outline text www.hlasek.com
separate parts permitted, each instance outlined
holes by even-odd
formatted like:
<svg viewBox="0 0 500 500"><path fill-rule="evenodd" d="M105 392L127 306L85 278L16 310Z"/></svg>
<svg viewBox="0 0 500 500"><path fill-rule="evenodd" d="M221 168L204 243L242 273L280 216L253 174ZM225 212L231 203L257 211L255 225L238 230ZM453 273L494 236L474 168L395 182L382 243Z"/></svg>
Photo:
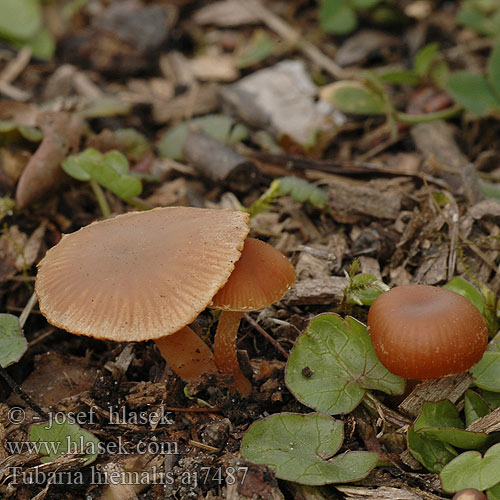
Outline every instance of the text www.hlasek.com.
<svg viewBox="0 0 500 500"><path fill-rule="evenodd" d="M177 442L140 441L133 445L133 449L127 448L124 443L120 435L116 441L105 443L101 442L85 441L84 435L75 440L70 436L66 436L66 441L38 441L34 442L26 441L7 441L6 445L11 455L17 454L21 454L26 452L52 456L57 456L62 452L75 455L82 454L141 454L166 455L179 454L178 446ZM126 444L130 445L130 441Z"/></svg>

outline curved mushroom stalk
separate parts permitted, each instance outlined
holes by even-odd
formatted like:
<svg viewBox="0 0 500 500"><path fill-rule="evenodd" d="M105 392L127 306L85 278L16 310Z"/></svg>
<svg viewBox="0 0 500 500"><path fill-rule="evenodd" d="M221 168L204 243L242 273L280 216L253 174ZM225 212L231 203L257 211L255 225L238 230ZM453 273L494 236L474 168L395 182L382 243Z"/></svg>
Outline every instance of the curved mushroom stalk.
<svg viewBox="0 0 500 500"><path fill-rule="evenodd" d="M240 322L244 312L242 311L233 311L223 310L220 316L214 341L214 354L215 364L222 373L230 374L234 377L235 387L242 396L249 396L252 391L252 384L244 375L240 369L237 354L237 334Z"/></svg>
<svg viewBox="0 0 500 500"><path fill-rule="evenodd" d="M189 381L195 380L204 374L213 373L217 373L217 368L215 364L213 354L209 347L203 341L189 326L185 326L180 330L173 334L156 339L154 341L168 365L180 377L184 380Z"/></svg>

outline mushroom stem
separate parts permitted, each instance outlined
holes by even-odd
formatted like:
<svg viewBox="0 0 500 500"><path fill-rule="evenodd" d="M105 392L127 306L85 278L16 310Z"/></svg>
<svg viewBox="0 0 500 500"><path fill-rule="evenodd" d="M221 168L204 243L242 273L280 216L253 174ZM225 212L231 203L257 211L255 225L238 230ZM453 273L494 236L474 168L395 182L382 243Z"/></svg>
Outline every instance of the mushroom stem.
<svg viewBox="0 0 500 500"><path fill-rule="evenodd" d="M204 374L211 373L217 373L217 368L214 362L214 358L211 350L203 341L188 325L173 334L162 337L154 340L161 354L166 361L168 365L178 376L187 381L195 380Z"/></svg>
<svg viewBox="0 0 500 500"><path fill-rule="evenodd" d="M220 316L214 341L214 354L215 364L222 373L230 374L234 377L235 387L242 396L249 396L252 391L252 384L244 375L240 369L237 354L237 348L236 344L239 325L244 312L240 311L233 311L223 310Z"/></svg>

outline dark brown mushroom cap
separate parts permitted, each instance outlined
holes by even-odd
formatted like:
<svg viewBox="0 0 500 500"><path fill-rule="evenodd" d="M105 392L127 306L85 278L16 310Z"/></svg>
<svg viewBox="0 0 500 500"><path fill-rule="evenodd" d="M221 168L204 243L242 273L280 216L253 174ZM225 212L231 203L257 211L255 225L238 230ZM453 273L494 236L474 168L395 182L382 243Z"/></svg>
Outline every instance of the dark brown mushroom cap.
<svg viewBox="0 0 500 500"><path fill-rule="evenodd" d="M465 372L481 359L488 341L488 329L482 314L470 301L459 294L446 289L424 285L408 285L396 287L380 295L371 306L367 321L372 342L378 358L389 371L405 378L418 380L433 379Z"/></svg>
<svg viewBox="0 0 500 500"><path fill-rule="evenodd" d="M118 341L138 341L157 338L173 333L194 320L228 279L240 255L248 230L248 214L237 211L203 209L184 207L166 207L144 212L132 212L92 224L64 237L56 246L49 250L39 265L35 288L41 311L50 323L69 332Z"/></svg>
<svg viewBox="0 0 500 500"><path fill-rule="evenodd" d="M281 298L295 281L296 276L295 269L285 255L270 245L257 239L247 238L240 258L237 262L229 279L222 289L213 297L211 307L234 311L249 311L258 310L268 306Z"/></svg>

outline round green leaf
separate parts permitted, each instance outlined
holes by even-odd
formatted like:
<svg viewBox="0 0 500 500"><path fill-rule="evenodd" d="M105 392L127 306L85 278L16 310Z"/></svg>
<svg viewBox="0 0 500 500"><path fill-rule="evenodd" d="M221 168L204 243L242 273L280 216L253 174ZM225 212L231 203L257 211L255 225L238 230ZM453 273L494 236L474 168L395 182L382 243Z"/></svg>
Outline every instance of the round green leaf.
<svg viewBox="0 0 500 500"><path fill-rule="evenodd" d="M14 315L2 313L0 316L0 365L4 368L18 361L27 350L27 342L20 327L18 318Z"/></svg>
<svg viewBox="0 0 500 500"><path fill-rule="evenodd" d="M42 15L38 0L0 0L0 36L25 40L32 38L41 29Z"/></svg>
<svg viewBox="0 0 500 500"><path fill-rule="evenodd" d="M488 82L483 76L465 71L458 71L451 74L446 85L446 90L456 102L471 112L479 116L486 116L487 114L500 106L500 102L493 93L493 91Z"/></svg>
<svg viewBox="0 0 500 500"><path fill-rule="evenodd" d="M485 307L485 305L483 297L478 289L464 279L460 277L455 277L445 285L442 287L455 292L465 297L483 314Z"/></svg>
<svg viewBox="0 0 500 500"><path fill-rule="evenodd" d="M445 491L450 492L455 492L467 488L475 488L481 491L485 490L494 486L500 482L500 443L493 446L487 450L483 458L478 451L469 451L461 454L446 465L440 473L441 482Z"/></svg>
<svg viewBox="0 0 500 500"><path fill-rule="evenodd" d="M241 452L244 458L256 464L264 464L273 469L278 478L310 485L319 485L354 481L364 478L374 467L378 457L377 453L363 452L346 452L337 457L331 458L339 449L343 440L343 423L325 415L315 413L307 415L292 413L280 413L255 422L243 438Z"/></svg>
<svg viewBox="0 0 500 500"><path fill-rule="evenodd" d="M500 352L496 351L486 351L483 355L482 359L474 366L470 369L470 373L472 374L475 385L482 389L494 392L500 392Z"/></svg>
<svg viewBox="0 0 500 500"><path fill-rule="evenodd" d="M319 411L329 414L347 413L353 410L361 401L367 389L381 390L390 394L402 394L406 382L402 378L390 373L379 361L372 346L366 327L350 316L344 320L337 314L323 314L312 320L305 333L300 336L290 354L286 369L285 382L290 390L300 402Z"/></svg>
<svg viewBox="0 0 500 500"><path fill-rule="evenodd" d="M357 25L357 17L355 12L345 0L322 0L320 5L319 14L319 23L322 30L328 33L341 35L349 33L355 29Z"/></svg>
<svg viewBox="0 0 500 500"><path fill-rule="evenodd" d="M51 422L32 425L30 429L29 438L38 448L39 453L44 455L40 461L45 463L52 461L64 453L77 453L86 459L85 466L91 463L98 457L99 447L99 439L89 432L80 428L76 423L66 420L62 422Z"/></svg>
<svg viewBox="0 0 500 500"><path fill-rule="evenodd" d="M359 114L364 115L379 115L385 113L385 105L382 99L360 82L356 81L345 80L334 83L328 87L327 99L336 107L345 113Z"/></svg>

